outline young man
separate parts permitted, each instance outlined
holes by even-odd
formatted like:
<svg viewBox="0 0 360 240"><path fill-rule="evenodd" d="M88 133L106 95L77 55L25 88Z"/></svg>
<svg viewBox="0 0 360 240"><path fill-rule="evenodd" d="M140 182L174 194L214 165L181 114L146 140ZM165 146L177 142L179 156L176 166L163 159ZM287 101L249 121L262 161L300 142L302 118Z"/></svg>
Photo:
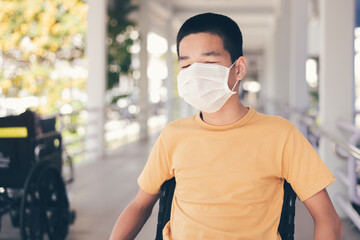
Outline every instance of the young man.
<svg viewBox="0 0 360 240"><path fill-rule="evenodd" d="M246 71L246 62L242 52L242 35L236 23L226 16L210 13L206 13L192 17L185 22L179 31L177 38L177 45L180 69L178 80L179 95L200 111L197 115L175 121L164 128L150 154L147 164L138 179L140 188L136 197L118 218L110 238L115 239L134 239L151 213L152 209L158 198L160 187L163 182L175 176L177 182L172 205L171 218L163 230L163 239L272 239L280 239L277 230L281 212L283 197L283 180L287 180L304 203L312 216L315 224L315 239L341 239L342 231L342 224L330 200L325 188L335 180L333 176L308 142L292 124L283 118L259 114L253 109L242 105L238 99L238 82L244 78Z"/></svg>

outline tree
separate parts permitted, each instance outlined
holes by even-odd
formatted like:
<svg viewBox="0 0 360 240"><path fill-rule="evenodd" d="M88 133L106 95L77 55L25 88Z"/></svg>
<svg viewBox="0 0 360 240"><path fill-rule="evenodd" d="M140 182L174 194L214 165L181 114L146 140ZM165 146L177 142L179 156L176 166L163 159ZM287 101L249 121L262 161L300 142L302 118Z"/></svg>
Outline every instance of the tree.
<svg viewBox="0 0 360 240"><path fill-rule="evenodd" d="M0 96L11 97L38 96L42 100L38 110L42 113L58 112L60 107L66 104L77 105L82 108L83 103L71 97L73 90L80 90L84 91L87 74L84 57L86 26L86 21L88 6L83 0L2 0L0 12ZM107 41L108 53L108 77L107 88L110 89L118 83L120 74L128 75L132 73L130 47L139 38L134 29L135 23L127 18L137 7L131 4L131 0L111 0L108 9L108 37Z"/></svg>
<svg viewBox="0 0 360 240"><path fill-rule="evenodd" d="M86 19L88 7L84 1L77 0L2 0L0 12L0 62L2 62L0 69L0 93L8 97L19 97L31 95L36 96L43 97L45 104L39 106L40 112L46 113L58 110L61 104L70 100L61 96L63 90L70 87L83 89L85 85L86 74L59 74L59 65L62 66L66 62L72 67L76 67L77 60L82 59L84 54L84 43L86 27Z"/></svg>
<svg viewBox="0 0 360 240"><path fill-rule="evenodd" d="M132 4L130 0L113 0L109 2L108 13L108 23L107 21L108 35L107 43L108 51L108 57L107 80L107 89L111 89L119 82L119 78L120 74L128 75L132 73L131 64L131 59L132 55L130 51L130 47L134 44L134 41L138 40L139 36L135 30L134 32L135 23L129 19L129 15L139 8Z"/></svg>

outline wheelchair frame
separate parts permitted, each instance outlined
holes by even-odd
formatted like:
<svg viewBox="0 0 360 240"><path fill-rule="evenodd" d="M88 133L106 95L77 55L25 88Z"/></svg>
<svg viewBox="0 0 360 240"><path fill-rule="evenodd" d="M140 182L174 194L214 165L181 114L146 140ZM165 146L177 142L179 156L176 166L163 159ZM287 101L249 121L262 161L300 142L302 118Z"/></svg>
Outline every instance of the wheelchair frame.
<svg viewBox="0 0 360 240"><path fill-rule="evenodd" d="M284 198L281 215L280 222L278 227L278 231L282 239L283 240L294 240L295 205L297 196L289 183L284 179ZM171 212L171 208L176 182L175 177L163 183L161 190L159 202L159 207L157 227L156 235L155 240L163 240L162 231L166 224L170 219Z"/></svg>
<svg viewBox="0 0 360 240"><path fill-rule="evenodd" d="M75 212L71 211L66 191L65 183L62 178L63 152L61 134L55 130L55 118L39 120L34 112L27 111L17 116L12 116L0 118L0 232L1 230L1 218L6 214L10 214L12 225L20 228L21 240L32 239L52 239L60 240L66 238L68 231L69 225L74 222L75 216ZM72 163L71 159L67 158L71 171L72 177L67 181L72 183L73 179ZM43 129L43 134L36 131Z"/></svg>

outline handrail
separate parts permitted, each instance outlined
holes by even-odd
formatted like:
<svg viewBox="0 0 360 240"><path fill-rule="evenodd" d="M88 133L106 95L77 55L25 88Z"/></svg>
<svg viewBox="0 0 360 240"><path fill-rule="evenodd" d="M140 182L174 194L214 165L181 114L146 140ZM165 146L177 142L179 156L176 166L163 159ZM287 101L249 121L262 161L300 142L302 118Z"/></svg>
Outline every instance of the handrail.
<svg viewBox="0 0 360 240"><path fill-rule="evenodd" d="M315 136L315 138L323 137L335 144L335 153L341 158L347 160L347 171L342 167L336 168L333 174L347 186L348 198L340 194L334 196L336 202L356 226L360 230L360 221L359 212L355 206L360 206L360 194L358 180L358 166L360 166L360 150L358 146L360 138L360 129L353 125L353 124L342 121L338 121L337 124L338 129L349 134L349 139L347 143L336 136L323 129L322 127L317 125L315 119L304 112L302 113L296 109L292 109L286 104L279 104L285 112L295 115L300 123L304 123L312 133L308 136ZM355 111L355 115L360 113ZM342 150L340 155L339 150Z"/></svg>
<svg viewBox="0 0 360 240"><path fill-rule="evenodd" d="M360 132L360 129L359 129L355 126L351 124L349 124L345 122L339 121L338 124L337 124L340 129L345 130L352 133L359 132Z"/></svg>
<svg viewBox="0 0 360 240"><path fill-rule="evenodd" d="M93 112L102 111L106 108L84 108L74 111L70 112L72 113L60 113L57 115L62 116L77 115L84 111L89 112Z"/></svg>
<svg viewBox="0 0 360 240"><path fill-rule="evenodd" d="M63 145L66 147L68 146L73 151L69 151L73 157L82 155L85 153L89 153L93 154L94 150L87 148L85 143L87 140L91 140L104 137L105 143L105 151L109 150L109 142L107 136L114 131L116 131L119 129L106 128L107 124L112 121L118 121L123 119L120 117L115 117L109 118L107 113L110 111L119 111L119 107L115 104L110 104L103 107L99 107L85 108L75 110L70 113L62 114L57 114L60 118L60 130L68 130L72 131L77 129L79 127L83 127L86 129L93 126L95 127L99 123L98 119L94 119L90 117L91 113L96 113L103 114L105 118L104 127L104 136L99 136L96 134L87 133L85 136L77 137L65 140ZM65 118L78 116L82 116L82 113L85 113L83 121L78 123L74 122L69 122L63 121ZM123 135L119 135L115 140L119 140L123 139ZM81 148L81 150L76 151L76 148ZM80 147L72 147L76 145Z"/></svg>
<svg viewBox="0 0 360 240"><path fill-rule="evenodd" d="M314 129L320 133L320 135L324 136L329 139L337 145L341 147L346 151L352 156L357 159L360 160L360 149L359 149L353 145L350 144L343 141L339 139L335 136L333 134L329 133L316 124L314 120L310 117L306 115L302 115L300 118L301 120L307 124L310 128Z"/></svg>
<svg viewBox="0 0 360 240"><path fill-rule="evenodd" d="M63 140L63 146L66 151L66 155L72 158L80 157L82 155L86 153L92 153L96 150L86 149L85 143L87 139L94 139L98 137L96 134L88 134L85 136L78 136L74 138L67 139L66 136ZM65 114L61 113L57 114L59 118L60 131L62 132L65 130L71 131L75 130L79 127L92 126L97 124L97 120L87 120L82 123L65 123L64 120L65 117L71 117L80 116L80 114L84 112L88 113L92 112L101 111L104 109L98 108L82 108ZM76 144L80 144L79 145L75 147Z"/></svg>
<svg viewBox="0 0 360 240"><path fill-rule="evenodd" d="M300 120L309 126L311 130L313 130L318 136L318 134L325 137L329 139L338 146L343 147L341 148L350 154L350 155L358 160L360 160L360 149L359 149L353 145L345 142L332 134L326 131L322 128L316 124L315 120L312 118L307 114L294 108L291 108L289 105L277 102L275 104L283 108L287 113L294 114L298 115L299 119Z"/></svg>

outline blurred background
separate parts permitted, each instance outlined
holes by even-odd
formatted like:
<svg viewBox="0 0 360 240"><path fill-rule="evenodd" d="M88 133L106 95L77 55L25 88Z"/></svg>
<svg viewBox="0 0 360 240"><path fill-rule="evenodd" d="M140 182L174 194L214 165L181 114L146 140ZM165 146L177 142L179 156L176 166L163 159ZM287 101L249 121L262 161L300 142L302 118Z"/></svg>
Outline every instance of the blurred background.
<svg viewBox="0 0 360 240"><path fill-rule="evenodd" d="M196 14L208 11L227 15L239 24L244 40L244 55L248 63L248 72L240 87L240 100L246 105L254 107L258 111L273 115L280 115L294 122L318 151L326 164L338 179L328 190L338 212L346 224L346 239L360 239L360 217L359 170L360 151L360 0L337 1L333 0L197 0L106 0L0 0L0 117L16 115L30 109L44 116L56 116L57 128L62 134L64 148L75 163L76 175L75 182L69 187L72 192L71 202L78 215L74 225L70 227L69 239L104 239L108 237L118 215L135 194L137 190L136 179L146 161L149 150L160 131L168 122L197 113L195 109L185 103L177 94L176 78L178 71L175 39L177 31L185 20ZM299 223L296 232L296 239L309 239L312 233L310 217L299 202ZM155 236L155 217L151 217L137 239L149 239ZM4 217L0 239L17 239L17 232Z"/></svg>

